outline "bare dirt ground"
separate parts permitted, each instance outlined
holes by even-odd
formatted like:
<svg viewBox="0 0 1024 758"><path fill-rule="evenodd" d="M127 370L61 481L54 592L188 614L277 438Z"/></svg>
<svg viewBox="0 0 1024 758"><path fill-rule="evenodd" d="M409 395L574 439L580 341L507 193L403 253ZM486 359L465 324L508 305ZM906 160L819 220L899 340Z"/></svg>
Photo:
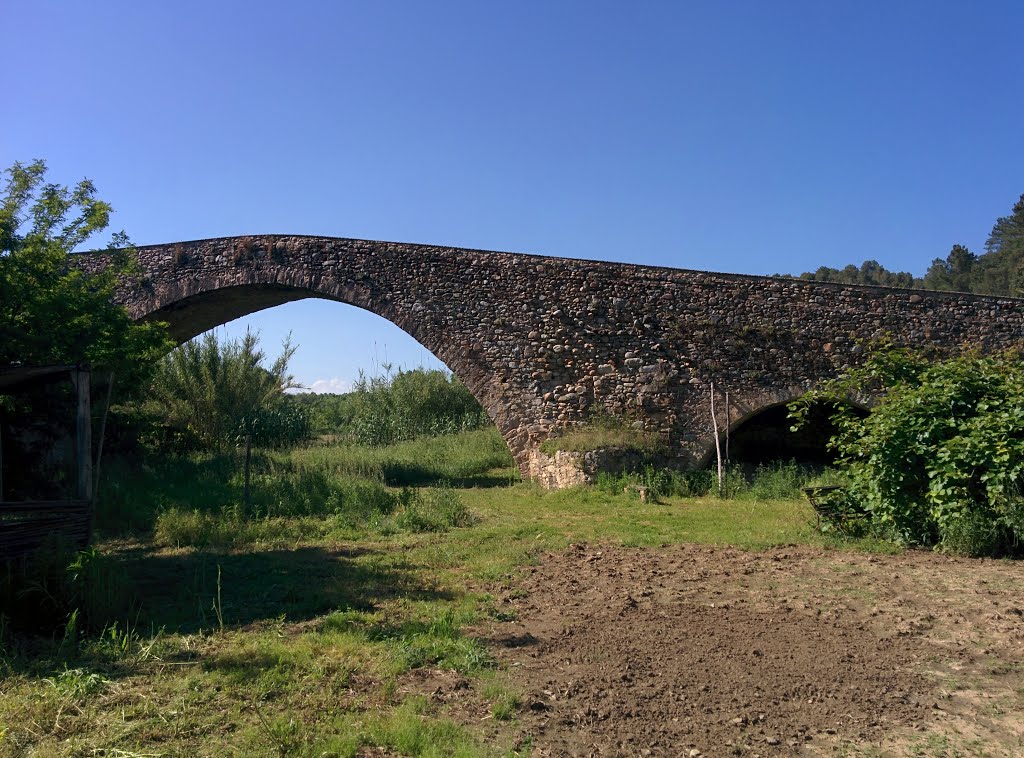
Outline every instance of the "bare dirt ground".
<svg viewBox="0 0 1024 758"><path fill-rule="evenodd" d="M880 556L797 547L760 552L686 545L650 551L578 544L564 553L547 555L518 582L501 590L503 602L515 610L514 619L478 629L507 668L509 685L524 695L515 728L538 756L703 756L849 755L1024 756L1024 565L1018 562L958 559L927 553ZM455 704L459 682L440 682L434 697Z"/></svg>

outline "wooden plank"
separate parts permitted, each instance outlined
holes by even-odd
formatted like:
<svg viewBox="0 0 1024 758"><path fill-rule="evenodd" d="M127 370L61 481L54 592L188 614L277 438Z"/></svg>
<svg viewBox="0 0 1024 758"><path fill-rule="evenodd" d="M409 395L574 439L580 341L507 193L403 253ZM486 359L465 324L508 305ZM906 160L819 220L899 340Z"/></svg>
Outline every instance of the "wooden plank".
<svg viewBox="0 0 1024 758"><path fill-rule="evenodd" d="M45 513L31 512L5 513L0 516L0 530L10 525L15 525L23 523L54 523L58 524L81 519L86 517L86 511L75 511L71 512L51 512Z"/></svg>
<svg viewBox="0 0 1024 758"><path fill-rule="evenodd" d="M84 511L89 505L89 501L85 500L59 500L55 501L8 501L0 502L0 513L11 511L25 511L29 512L34 511L71 510L80 509Z"/></svg>
<svg viewBox="0 0 1024 758"><path fill-rule="evenodd" d="M36 383L40 380L48 380L57 378L61 375L73 374L77 367L69 365L56 365L54 366L28 367L19 367L0 370L0 393L9 394L31 384Z"/></svg>
<svg viewBox="0 0 1024 758"><path fill-rule="evenodd" d="M89 520L87 512L78 512L69 518L68 514L54 514L52 518L38 517L12 522L0 522L0 559L11 559L16 558L42 546L51 537L58 534L81 547L85 547L89 540Z"/></svg>

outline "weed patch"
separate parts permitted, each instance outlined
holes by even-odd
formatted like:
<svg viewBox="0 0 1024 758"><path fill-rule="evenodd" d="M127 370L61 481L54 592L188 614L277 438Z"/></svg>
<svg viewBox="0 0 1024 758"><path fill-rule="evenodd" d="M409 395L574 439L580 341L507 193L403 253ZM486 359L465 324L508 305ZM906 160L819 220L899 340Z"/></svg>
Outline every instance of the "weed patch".
<svg viewBox="0 0 1024 758"><path fill-rule="evenodd" d="M603 415L592 419L586 423L567 429L562 435L543 441L540 446L542 452L552 456L556 451L586 452L603 449L616 449L654 455L663 451L663 446L657 436L629 424L625 419Z"/></svg>

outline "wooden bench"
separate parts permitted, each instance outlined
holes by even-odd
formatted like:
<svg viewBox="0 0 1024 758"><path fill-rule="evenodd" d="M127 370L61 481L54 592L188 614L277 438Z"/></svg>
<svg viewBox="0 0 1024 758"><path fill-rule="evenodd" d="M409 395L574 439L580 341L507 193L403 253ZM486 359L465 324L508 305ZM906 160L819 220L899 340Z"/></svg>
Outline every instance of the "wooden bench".
<svg viewBox="0 0 1024 758"><path fill-rule="evenodd" d="M836 527L839 531L844 532L855 522L862 520L868 513L858 504L845 497L846 489L836 484L835 485L801 488L814 509L816 516L816 528L821 529L822 520Z"/></svg>

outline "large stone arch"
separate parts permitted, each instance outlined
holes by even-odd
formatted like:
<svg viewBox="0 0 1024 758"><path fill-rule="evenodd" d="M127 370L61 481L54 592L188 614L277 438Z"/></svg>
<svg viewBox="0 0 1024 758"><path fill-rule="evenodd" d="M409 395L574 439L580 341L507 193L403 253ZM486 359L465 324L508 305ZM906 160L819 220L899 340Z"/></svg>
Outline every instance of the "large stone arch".
<svg viewBox="0 0 1024 758"><path fill-rule="evenodd" d="M506 406L492 384L487 381L487 369L469 355L452 349L452 344L443 340L436 329L427 328L412 312L395 307L373 282L359 283L320 279L315 281L297 280L293 273L276 266L227 273L219 272L201 279L176 280L154 287L155 302L162 304L145 314L145 319L166 322L173 338L180 344L212 328L258 311L302 299L317 298L357 307L375 314L393 323L443 361L482 405L503 436L515 431L518 425L504 413Z"/></svg>
<svg viewBox="0 0 1024 758"><path fill-rule="evenodd" d="M124 283L118 297L136 318L165 318L180 339L249 312L300 298L321 297L365 308L393 322L442 359L480 400L496 424L525 475L531 452L543 441L587 420L594 412L619 416L659 436L684 467L699 464L714 445L706 408L710 383L731 395L730 424L771 403L781 403L860 360L863 341L887 336L897 344L952 352L966 345L985 351L1009 347L1024 337L1024 301L964 294L855 286L390 242L300 236L264 235L170 243L138 249L140 276ZM77 257L83 268L104 266L104 254Z"/></svg>

